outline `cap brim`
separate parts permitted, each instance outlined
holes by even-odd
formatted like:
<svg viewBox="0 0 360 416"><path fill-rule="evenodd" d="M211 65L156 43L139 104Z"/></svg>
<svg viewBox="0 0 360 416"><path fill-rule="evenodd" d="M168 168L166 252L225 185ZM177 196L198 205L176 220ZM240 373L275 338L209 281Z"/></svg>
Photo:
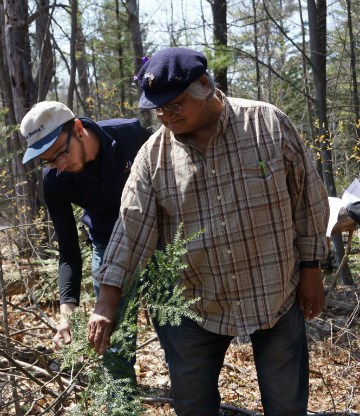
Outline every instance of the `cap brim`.
<svg viewBox="0 0 360 416"><path fill-rule="evenodd" d="M60 133L63 127L63 125L61 125L55 130L46 136L29 147L27 149L24 155L22 162L24 164L33 159L39 156L46 151L54 144Z"/></svg>
<svg viewBox="0 0 360 416"><path fill-rule="evenodd" d="M178 96L185 91L188 85L183 85L181 87L167 91L159 93L154 93L152 94L148 92L143 91L140 97L138 107L146 109L153 109L158 108L166 104Z"/></svg>

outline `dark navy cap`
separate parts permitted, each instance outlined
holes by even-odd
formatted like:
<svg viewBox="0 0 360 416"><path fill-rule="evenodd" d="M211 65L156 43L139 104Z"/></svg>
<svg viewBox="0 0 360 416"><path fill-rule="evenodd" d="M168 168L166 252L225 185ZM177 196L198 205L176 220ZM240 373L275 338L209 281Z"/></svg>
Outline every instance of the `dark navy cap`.
<svg viewBox="0 0 360 416"><path fill-rule="evenodd" d="M360 224L360 201L354 201L356 202L349 203L346 207L346 209L350 217L358 224Z"/></svg>
<svg viewBox="0 0 360 416"><path fill-rule="evenodd" d="M137 82L143 90L138 107L143 108L151 109L160 107L172 100L185 91L188 86L206 72L207 68L207 60L203 54L188 48L173 47L164 49L153 55L141 68L137 76Z"/></svg>

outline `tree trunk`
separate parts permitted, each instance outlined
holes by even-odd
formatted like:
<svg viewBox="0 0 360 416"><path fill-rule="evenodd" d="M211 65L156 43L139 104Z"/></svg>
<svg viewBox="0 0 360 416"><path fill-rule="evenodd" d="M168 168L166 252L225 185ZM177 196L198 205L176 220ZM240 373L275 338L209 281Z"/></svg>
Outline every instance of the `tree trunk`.
<svg viewBox="0 0 360 416"><path fill-rule="evenodd" d="M92 39L91 46L91 59L93 68L95 87L95 103L96 101L95 108L96 108L95 115L95 119L101 119L102 117L102 113L101 100L99 92L99 85L97 72L95 56L94 44Z"/></svg>
<svg viewBox="0 0 360 416"><path fill-rule="evenodd" d="M357 157L360 158L360 147L358 143L360 139L360 107L358 91L357 72L356 70L357 66L357 62L355 48L355 41L354 37L352 21L351 0L346 0L347 11L348 19L349 39L350 43L350 63L352 79L353 100L354 104L354 109L356 132L357 138L356 143L357 141L356 149Z"/></svg>
<svg viewBox="0 0 360 416"><path fill-rule="evenodd" d="M256 61L255 60L256 70L256 77L257 95L257 99L261 101L261 94L260 75L260 71L258 57L258 38L257 17L257 5L255 0L252 1L253 10L253 14L254 18L253 22L254 30L254 45Z"/></svg>
<svg viewBox="0 0 360 416"><path fill-rule="evenodd" d="M327 26L326 22L327 10L326 0L307 0L308 7L309 27L311 54L312 70L314 83L316 94L316 107L318 119L317 132L318 130L317 139L321 154L323 178L329 196L336 197L336 190L332 164L332 155L330 141L330 136L328 126L326 96L327 92L326 75L326 44ZM341 260L345 254L344 246L340 233L332 238L336 253L337 264L340 264ZM349 267L345 266L341 274L341 277L344 284L354 284Z"/></svg>
<svg viewBox="0 0 360 416"><path fill-rule="evenodd" d="M124 72L123 59L124 59L123 55L124 49L123 51L122 29L121 31L122 24L120 16L119 0L116 0L115 13L116 11L116 22L117 24L116 29L117 35L117 39L118 47L117 45L118 59L118 63L120 83L120 103L121 113L124 114L125 108L125 87L124 78L125 80Z"/></svg>
<svg viewBox="0 0 360 416"><path fill-rule="evenodd" d="M7 61L5 39L3 31L5 23L4 16L4 9L2 0L0 0L0 77L0 89L1 107L7 109L5 116L5 124L8 126L12 126L16 125L15 111L13 105L12 96L12 92ZM7 175L6 173L7 181L7 187L6 194L8 197L8 203L6 207L3 202L1 210L2 214L6 221L18 223L17 219L16 206L11 202L11 198L14 198L15 182L14 177L12 174L12 162L8 157L6 162ZM11 155L14 150L10 138L7 138L6 143L6 154Z"/></svg>
<svg viewBox="0 0 360 416"><path fill-rule="evenodd" d="M70 49L70 76L68 92L67 101L67 105L72 111L74 102L74 94L76 86L76 50L77 28L77 19L78 5L77 0L71 0L71 26Z"/></svg>
<svg viewBox="0 0 360 416"><path fill-rule="evenodd" d="M85 47L86 43L82 28L81 20L79 19L77 26L76 35L75 51L76 55L76 61L79 84L80 93L83 110L85 116L89 117L93 116L91 93L90 89L88 71L88 63L86 51Z"/></svg>
<svg viewBox="0 0 360 416"><path fill-rule="evenodd" d="M215 62L225 53L227 53L227 0L210 0L212 11L214 26L213 30L215 53ZM216 66L214 73L214 78L216 83L223 92L227 95L228 91L227 72L228 68L226 64L221 66Z"/></svg>
<svg viewBox="0 0 360 416"><path fill-rule="evenodd" d="M308 71L306 47L307 43L306 38L306 34L304 22L302 9L301 0L298 0L299 8L299 13L301 25L302 41L302 60L303 78L303 82L309 122L311 136L313 145L316 150L316 136L315 121L313 115L312 102L310 98L310 89L308 75ZM321 158L316 157L315 161L317 172L323 180L323 176Z"/></svg>
<svg viewBox="0 0 360 416"><path fill-rule="evenodd" d="M37 102L44 101L48 92L55 71L54 66L53 54L51 41L50 26L51 16L49 12L49 0L40 0L38 3L38 13L39 15L36 20L36 42L38 55L39 67L36 82L38 93Z"/></svg>
<svg viewBox="0 0 360 416"><path fill-rule="evenodd" d="M30 46L28 27L28 1L15 2L8 0L3 0L4 12L5 55L3 58L4 64L7 65L8 75L3 82L10 81L11 91L10 97L7 101L8 107L11 112L10 121L20 123L24 115L36 101L37 95L37 90L32 77L32 70ZM37 174L33 171L34 165L31 161L28 165L22 165L22 156L21 152L25 146L24 140L20 138L19 133L15 132L12 137L11 146L15 154L11 162L15 188L15 199L20 227L18 245L21 250L27 250L31 245L28 240L28 236L34 234L32 229L28 234L25 225L32 224L41 204L37 197L36 187L37 179Z"/></svg>
<svg viewBox="0 0 360 416"><path fill-rule="evenodd" d="M134 53L134 71L136 75L138 73L142 65L142 59L144 55L143 46L140 27L139 16L139 5L137 0L122 0L125 5L128 16L128 26L131 36ZM151 120L151 114L149 110L143 109L140 112L140 119L143 125L148 128L151 128L152 123ZM139 98L140 97L141 91L140 87L136 84Z"/></svg>
<svg viewBox="0 0 360 416"><path fill-rule="evenodd" d="M37 91L32 76L32 63L29 36L27 25L28 13L28 1L15 2L8 0L3 0L4 5L5 27L5 38L8 68L11 83L16 121L20 122L27 111L36 102L37 96Z"/></svg>

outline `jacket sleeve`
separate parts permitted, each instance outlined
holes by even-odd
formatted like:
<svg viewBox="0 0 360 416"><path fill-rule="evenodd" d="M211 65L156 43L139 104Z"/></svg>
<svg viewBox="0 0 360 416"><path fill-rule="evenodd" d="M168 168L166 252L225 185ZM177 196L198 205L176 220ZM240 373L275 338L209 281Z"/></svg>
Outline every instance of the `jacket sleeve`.
<svg viewBox="0 0 360 416"><path fill-rule="evenodd" d="M159 233L157 223L157 213L156 196L152 186L146 158L146 144L139 152L132 167L130 175L123 192L121 203L119 220L117 220L104 256L104 260L103 264L94 274L99 283L122 288L123 283L134 275L139 266L146 266L147 261L153 254L156 248L159 237Z"/></svg>
<svg viewBox="0 0 360 416"><path fill-rule="evenodd" d="M137 119L136 127L138 140L139 142L139 149L148 139L152 133L153 132L149 129L148 129L141 125L141 124Z"/></svg>
<svg viewBox="0 0 360 416"><path fill-rule="evenodd" d="M60 292L60 303L74 303L79 304L80 296L80 290L82 275L82 261L78 238L77 229L71 203L63 199L52 185L47 179L45 174L44 183L44 196L46 204L52 220L59 249L59 271L58 280Z"/></svg>

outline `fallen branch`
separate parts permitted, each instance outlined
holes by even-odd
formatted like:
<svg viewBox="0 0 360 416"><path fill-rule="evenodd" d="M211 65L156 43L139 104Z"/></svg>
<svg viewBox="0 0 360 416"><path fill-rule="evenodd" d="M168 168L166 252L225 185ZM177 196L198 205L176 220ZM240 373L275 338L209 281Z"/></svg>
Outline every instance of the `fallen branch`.
<svg viewBox="0 0 360 416"><path fill-rule="evenodd" d="M27 371L26 372L25 368L32 369L39 373L47 376L51 379L56 379L58 376L58 374L54 374L52 375L47 371L42 368L37 366L33 364L18 360L16 360L11 357L4 352L0 352L5 356L5 360L0 360L0 363L8 362L12 364L14 368L15 368L22 372L26 378L30 379L37 384L42 386L44 384L38 380ZM61 383L66 384L64 385L68 385L71 383L66 378L60 377Z"/></svg>
<svg viewBox="0 0 360 416"><path fill-rule="evenodd" d="M151 337L143 343L137 346L137 350L141 349L148 345L154 341L158 340L158 336L156 335L155 335Z"/></svg>
<svg viewBox="0 0 360 416"><path fill-rule="evenodd" d="M57 396L53 391L49 389L44 387L44 383L43 383L22 367L22 365L15 360L9 355L4 351L1 351L1 354L5 357L7 361L11 364L19 371L24 374L27 378L43 388L43 392L48 394L51 396L56 398ZM28 363L24 363L27 364L28 366Z"/></svg>
<svg viewBox="0 0 360 416"><path fill-rule="evenodd" d="M331 294L335 288L338 278L339 277L342 270L345 266L348 261L350 252L351 252L351 248L352 238L354 230L350 229L349 232L346 251L336 272L334 276L330 286L328 290L328 292L326 296L324 309L326 309L329 303Z"/></svg>
<svg viewBox="0 0 360 416"><path fill-rule="evenodd" d="M348 311L352 311L354 310L354 306L348 303L336 300L332 299L334 298L329 298L327 301L327 307L337 308L340 309Z"/></svg>
<svg viewBox="0 0 360 416"><path fill-rule="evenodd" d="M38 319L46 325L46 326L55 331L57 330L57 326L40 308L36 308L40 315L40 317L33 309L35 308L23 308L10 302L11 301L6 300L7 305L11 306L13 308L24 312L33 314Z"/></svg>

